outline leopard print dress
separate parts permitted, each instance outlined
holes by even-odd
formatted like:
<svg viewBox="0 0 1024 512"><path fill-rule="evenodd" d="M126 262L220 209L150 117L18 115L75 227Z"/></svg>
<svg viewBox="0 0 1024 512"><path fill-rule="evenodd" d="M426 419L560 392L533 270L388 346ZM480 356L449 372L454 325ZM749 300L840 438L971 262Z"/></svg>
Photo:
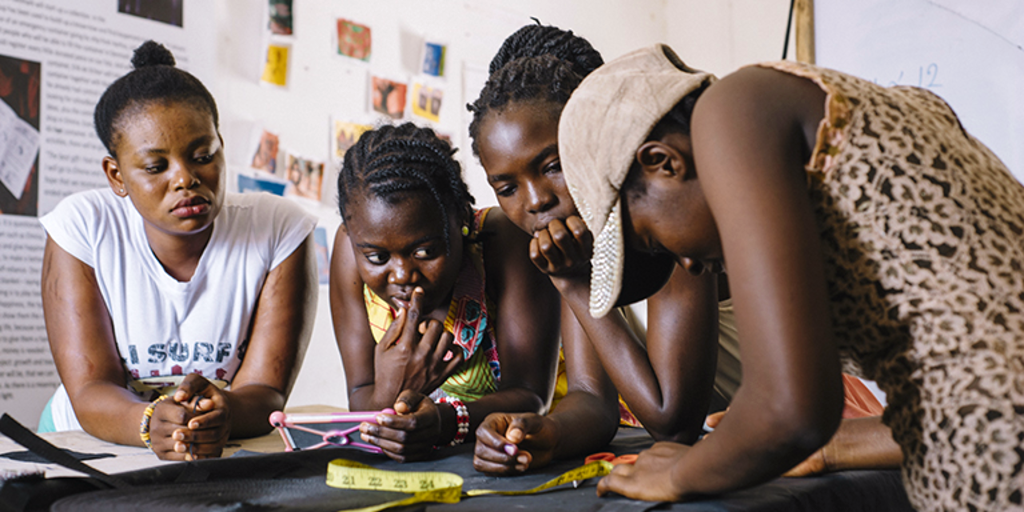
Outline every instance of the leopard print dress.
<svg viewBox="0 0 1024 512"><path fill-rule="evenodd" d="M1024 237L1024 188L988 148L967 134L946 102L928 91L912 87L884 87L835 71L787 61L760 65L812 80L827 93L826 110L806 172L821 232L835 334L845 371L877 381L890 401L883 418L903 452L902 477L912 504L919 510L988 510L1021 509L1024 484Z"/></svg>

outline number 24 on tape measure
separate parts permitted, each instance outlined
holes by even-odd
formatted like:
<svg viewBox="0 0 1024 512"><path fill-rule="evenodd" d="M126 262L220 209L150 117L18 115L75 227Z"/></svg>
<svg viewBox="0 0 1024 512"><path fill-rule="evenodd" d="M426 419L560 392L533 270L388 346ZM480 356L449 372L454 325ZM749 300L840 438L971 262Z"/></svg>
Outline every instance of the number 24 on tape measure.
<svg viewBox="0 0 1024 512"><path fill-rule="evenodd" d="M486 495L530 495L557 486L569 483L607 475L612 469L612 464L604 460L595 461L571 470L533 489L517 491L504 491L481 489L462 491L463 480L461 476L446 472L406 472L381 470L353 461L338 458L328 465L327 484L333 487L347 489L393 491L413 493L412 497L354 510L348 512L375 512L389 508L423 502L458 503L461 498Z"/></svg>

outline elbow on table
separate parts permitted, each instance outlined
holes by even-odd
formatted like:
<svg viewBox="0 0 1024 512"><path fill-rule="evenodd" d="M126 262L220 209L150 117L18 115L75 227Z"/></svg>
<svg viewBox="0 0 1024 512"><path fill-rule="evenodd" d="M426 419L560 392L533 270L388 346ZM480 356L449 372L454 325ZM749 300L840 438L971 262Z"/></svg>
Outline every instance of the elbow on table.
<svg viewBox="0 0 1024 512"><path fill-rule="evenodd" d="M691 426L681 429L678 424L674 425L652 425L644 423L644 425L648 432L655 441L662 442L672 442L691 445L696 442L703 433L701 425Z"/></svg>
<svg viewBox="0 0 1024 512"><path fill-rule="evenodd" d="M813 409L804 413L794 412L777 415L774 421L768 427L777 441L778 445L787 451L800 455L798 462L802 460L829 442L837 430L841 421L841 408L827 407Z"/></svg>

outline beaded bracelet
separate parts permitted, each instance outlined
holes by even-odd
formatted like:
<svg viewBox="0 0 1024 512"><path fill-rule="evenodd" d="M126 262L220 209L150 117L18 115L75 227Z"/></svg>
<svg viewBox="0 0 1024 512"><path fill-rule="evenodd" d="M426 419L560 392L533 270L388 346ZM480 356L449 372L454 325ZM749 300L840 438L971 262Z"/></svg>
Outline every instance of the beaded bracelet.
<svg viewBox="0 0 1024 512"><path fill-rule="evenodd" d="M453 407L456 413L457 429L455 436L451 441L450 446L455 446L463 443L469 433L470 419L468 409L463 401L454 398L442 397L437 403L447 403Z"/></svg>
<svg viewBox="0 0 1024 512"><path fill-rule="evenodd" d="M146 407L140 424L139 431L140 437L147 448L151 448L150 423L156 405L163 400L170 398L170 395L161 395Z"/></svg>

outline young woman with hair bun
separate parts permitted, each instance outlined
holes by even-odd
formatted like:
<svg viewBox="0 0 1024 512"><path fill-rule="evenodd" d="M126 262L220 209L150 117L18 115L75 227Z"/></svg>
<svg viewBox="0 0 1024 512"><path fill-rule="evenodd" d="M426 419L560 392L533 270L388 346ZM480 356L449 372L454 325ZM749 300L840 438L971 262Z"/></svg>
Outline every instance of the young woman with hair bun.
<svg viewBox="0 0 1024 512"><path fill-rule="evenodd" d="M311 234L316 221L289 200L265 194L225 194L225 160L215 101L199 79L175 67L174 58L165 47L149 40L135 51L132 71L115 81L103 94L95 110L95 128L108 153L101 162L109 187L72 194L40 220L47 232L42 273L42 299L49 342L62 383L40 418L41 431L80 429L110 442L150 447L161 459L190 460L219 456L229 438L262 435L271 429L267 417L284 406L311 334L317 289Z"/></svg>

